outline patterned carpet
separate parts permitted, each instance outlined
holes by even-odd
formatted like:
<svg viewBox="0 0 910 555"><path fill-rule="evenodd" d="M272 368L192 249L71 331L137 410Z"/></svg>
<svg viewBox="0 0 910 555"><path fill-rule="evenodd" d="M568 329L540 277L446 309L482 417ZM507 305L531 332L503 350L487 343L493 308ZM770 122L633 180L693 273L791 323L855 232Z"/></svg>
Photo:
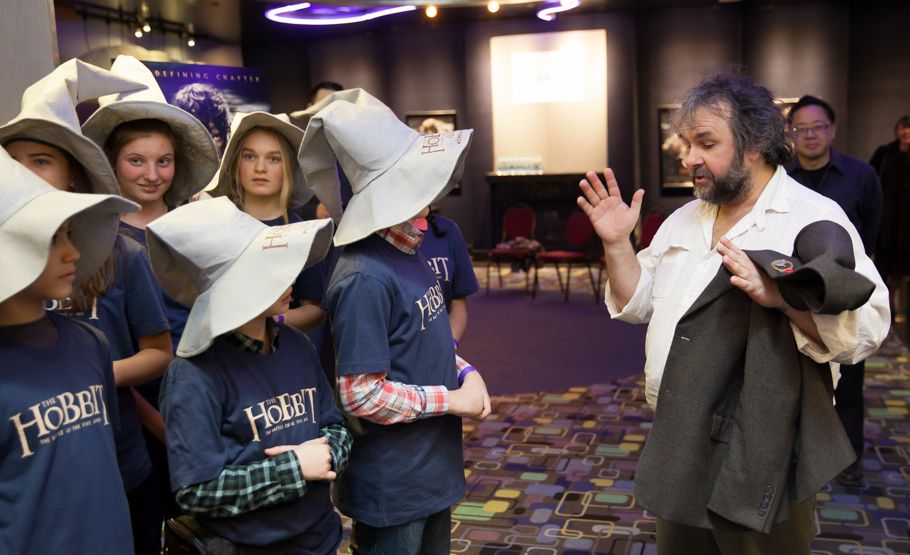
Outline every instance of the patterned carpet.
<svg viewBox="0 0 910 555"><path fill-rule="evenodd" d="M652 414L644 400L642 377L637 375L619 381L559 391L495 397L494 415L482 424L465 420L464 445L467 497L453 508L452 553L483 555L655 554L655 520L635 502L633 484L636 462L651 425ZM910 370L910 354L899 340L890 338L881 351L866 362L866 453L862 462L863 482L853 485L830 484L818 494L816 514L817 536L813 546L813 555L858 555L910 553ZM572 294L592 293L583 270L575 270ZM523 275L507 280L506 288L523 288ZM555 274L550 270L546 288L555 290ZM346 543L340 553L351 553Z"/></svg>

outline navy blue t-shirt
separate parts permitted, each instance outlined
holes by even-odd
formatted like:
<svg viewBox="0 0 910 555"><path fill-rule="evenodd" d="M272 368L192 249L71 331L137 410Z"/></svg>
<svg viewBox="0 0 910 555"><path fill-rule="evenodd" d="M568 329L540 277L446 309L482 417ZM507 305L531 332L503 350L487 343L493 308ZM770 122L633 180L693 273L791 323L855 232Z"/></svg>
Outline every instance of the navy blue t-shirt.
<svg viewBox="0 0 910 555"><path fill-rule="evenodd" d="M420 249L427 259L430 267L435 273L443 289L447 310L451 308L451 300L464 298L475 293L479 290L479 285L473 269L464 239L456 223L450 219L437 215L433 215L436 226L443 235L438 238L432 226L426 231Z"/></svg>
<svg viewBox="0 0 910 555"><path fill-rule="evenodd" d="M388 380L414 385L443 385L450 389L458 389L451 330L441 288L422 253L408 256L376 234L344 248L330 282L324 305L330 311L336 354L336 371L338 376L388 371ZM335 503L343 513L370 526L385 527L406 523L439 512L461 499L464 493L461 417L442 415L404 424L381 425L360 418L362 433L356 431L348 467L335 483Z"/></svg>
<svg viewBox="0 0 910 555"><path fill-rule="evenodd" d="M152 274L149 262L142 245L126 236L118 235L114 245L115 269L114 282L105 294L95 299L90 309L79 313L67 312L66 301L47 301L45 307L52 310L63 310L65 315L70 316L89 324L103 332L109 343L113 360L120 360L133 356L139 349L138 342L140 338L161 333L169 329L157 283ZM117 388L121 428L116 437L118 459L126 491L130 491L142 483L151 471L151 464L143 435L135 400L129 387Z"/></svg>
<svg viewBox="0 0 910 555"><path fill-rule="evenodd" d="M118 467L112 428L118 427L116 395L109 349L101 333L82 323L48 312L47 316L60 333L57 341L46 349L24 346L0 332L0 366L3 375L0 401L0 553L80 553L131 554L133 549L128 505Z"/></svg>
<svg viewBox="0 0 910 555"><path fill-rule="evenodd" d="M168 369L161 393L162 415L165 421L172 490L218 478L226 466L242 466L265 459L264 450L269 447L297 444L319 437L320 428L343 421L335 406L333 393L319 365L315 350L304 334L290 327L280 325L278 350L266 356L239 350L220 335L204 353L188 359L176 358ZM235 542L256 545L266 545L306 533L323 540L319 552L332 551L340 540L340 521L331 504L328 481L310 481L304 498L226 518L198 518L199 522L214 533Z"/></svg>
<svg viewBox="0 0 910 555"><path fill-rule="evenodd" d="M158 285L159 290L164 303L165 313L169 323L171 335L172 347L175 352L182 336L189 314L190 308L178 302L165 293L163 289ZM147 247L147 241L144 229L140 229L124 222L120 220L120 227L121 231L125 232L133 239L142 245L146 251L146 255L148 258ZM154 400L147 395L145 389L142 385L140 391L148 398L151 403L157 407L157 391L161 380L157 380L154 382Z"/></svg>
<svg viewBox="0 0 910 555"><path fill-rule="evenodd" d="M189 315L190 309L167 295L156 280L160 296L163 300L163 304L170 329L173 353L177 349ZM161 378L134 387L140 394L156 408L158 408L161 382ZM148 259L147 241L144 229L137 228L120 220L120 230L127 233L133 239L142 245Z"/></svg>
<svg viewBox="0 0 910 555"><path fill-rule="evenodd" d="M325 291L327 278L326 273L326 267L323 261L319 262L304 270L298 277L292 287L292 301L291 308L297 308L303 304L303 301L314 301L319 302L323 298ZM263 220L262 223L271 226L277 226L286 225L283 218L277 218L270 220ZM288 224L303 222L302 218L297 214L293 212L288 212Z"/></svg>

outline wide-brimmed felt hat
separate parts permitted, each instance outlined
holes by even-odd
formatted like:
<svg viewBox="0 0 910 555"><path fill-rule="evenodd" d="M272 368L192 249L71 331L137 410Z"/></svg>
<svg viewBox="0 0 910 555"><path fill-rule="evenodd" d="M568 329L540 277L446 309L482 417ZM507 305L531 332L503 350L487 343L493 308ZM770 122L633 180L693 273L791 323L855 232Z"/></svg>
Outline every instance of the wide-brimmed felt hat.
<svg viewBox="0 0 910 555"><path fill-rule="evenodd" d="M744 251L768 276L775 280L785 301L797 310L806 310L822 314L837 314L845 310L854 310L867 302L876 288L872 281L855 271L855 260L852 240L846 229L833 221L821 220L807 225L796 235L792 256L769 250Z"/></svg>
<svg viewBox="0 0 910 555"><path fill-rule="evenodd" d="M146 85L76 59L72 59L60 65L50 73L27 88L22 96L20 113L0 128L0 145L6 145L19 140L33 141L49 145L66 152L80 163L86 174L89 193L120 194L120 189L116 177L102 149L94 142L82 134L75 106L83 101L115 93L144 89Z"/></svg>
<svg viewBox="0 0 910 555"><path fill-rule="evenodd" d="M473 130L461 130L431 135L421 135L400 121L388 107L360 88L333 93L313 107L322 108L309 119L298 157L308 184L336 221L340 218L334 241L336 246L353 243L377 231L406 221L446 194L460 178ZM342 217L336 160L351 184L353 195Z"/></svg>
<svg viewBox="0 0 910 555"><path fill-rule="evenodd" d="M276 302L302 271L324 257L330 247L333 228L330 218L271 227L241 211L226 196L190 203L171 211L146 227L149 253L155 274L166 293L182 304L192 307L177 350L179 356L190 357L205 351L217 336L237 328L261 314Z"/></svg>
<svg viewBox="0 0 910 555"><path fill-rule="evenodd" d="M217 171L219 163L218 153L208 129L198 119L188 112L167 102L151 71L141 62L134 57L121 55L116 58L111 68L112 73L146 84L146 89L100 97L98 110L87 119L82 128L84 134L103 148L112 131L122 123L142 119L158 119L170 125L177 137L177 158L180 162L170 187L165 196L166 203L172 207L178 206L207 186Z"/></svg>
<svg viewBox="0 0 910 555"><path fill-rule="evenodd" d="M138 210L138 205L117 195L87 194L72 193L58 190L14 160L4 149L0 148L0 254L0 303L31 285L41 274L47 265L53 236L64 222L70 220L70 239L81 255L76 264L76 286L92 275L108 257L113 247L121 214Z"/></svg>
<svg viewBox="0 0 910 555"><path fill-rule="evenodd" d="M205 190L213 196L226 196L232 185L231 164L249 131L255 128L263 128L276 132L289 142L295 155L299 149L304 135L304 130L291 123L289 118L285 113L273 114L261 111L246 113L236 112L232 121L230 136L219 170L212 182ZM289 200L288 207L293 209L303 206L312 198L313 192L307 187L303 172L296 158L290 162L294 173L292 194Z"/></svg>

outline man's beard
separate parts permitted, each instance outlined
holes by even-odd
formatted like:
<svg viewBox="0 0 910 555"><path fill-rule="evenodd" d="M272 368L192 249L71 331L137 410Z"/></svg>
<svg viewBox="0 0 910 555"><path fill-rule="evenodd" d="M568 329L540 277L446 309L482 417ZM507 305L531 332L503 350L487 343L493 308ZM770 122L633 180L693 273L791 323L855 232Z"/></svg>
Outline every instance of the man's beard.
<svg viewBox="0 0 910 555"><path fill-rule="evenodd" d="M730 203L747 196L750 189L749 182L752 174L743 166L743 160L740 156L731 166L726 174L718 179L704 164L693 171L693 179L697 177L706 178L712 183L705 185L695 185L694 194L697 198L712 204L721 205Z"/></svg>

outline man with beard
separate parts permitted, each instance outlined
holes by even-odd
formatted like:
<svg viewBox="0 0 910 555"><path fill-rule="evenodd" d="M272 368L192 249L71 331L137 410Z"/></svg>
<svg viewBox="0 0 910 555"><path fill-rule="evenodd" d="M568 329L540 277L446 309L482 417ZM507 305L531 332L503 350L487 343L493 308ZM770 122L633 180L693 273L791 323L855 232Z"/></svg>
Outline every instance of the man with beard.
<svg viewBox="0 0 910 555"><path fill-rule="evenodd" d="M687 149L685 163L691 169L697 198L668 217L649 247L636 256L628 239L639 216L644 191L636 191L628 205L621 199L619 186L611 170L604 171L606 187L593 171L580 184L583 194L578 201L603 242L608 278L605 301L612 317L635 323L649 322L646 344L645 396L655 411L654 423L636 470L636 499L657 518L658 554L809 554L815 493L855 458L831 403L832 373L827 362L854 363L875 351L885 336L889 320L887 292L857 234L842 210L833 202L791 180L782 167L789 157L783 119L768 90L739 75L722 74L710 77L689 92L677 114L677 130Z"/></svg>
<svg viewBox="0 0 910 555"><path fill-rule="evenodd" d="M833 200L839 204L859 233L866 253L871 255L875 247L881 222L883 195L877 176L872 167L861 161L838 152L832 145L837 131L834 111L828 103L811 95L805 95L789 111L787 122L796 155L786 166L790 176L805 186ZM843 365L840 369L841 375L835 390L836 410L857 456L857 461L841 474L839 481L847 485L860 485L862 481L860 462L864 447L863 440L864 408L863 397L864 361L853 365Z"/></svg>

